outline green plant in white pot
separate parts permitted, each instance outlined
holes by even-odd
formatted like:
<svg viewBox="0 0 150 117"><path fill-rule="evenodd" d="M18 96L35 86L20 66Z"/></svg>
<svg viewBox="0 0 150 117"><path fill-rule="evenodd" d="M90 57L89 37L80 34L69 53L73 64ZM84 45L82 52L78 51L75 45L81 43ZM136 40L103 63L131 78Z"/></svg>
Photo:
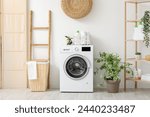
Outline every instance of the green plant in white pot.
<svg viewBox="0 0 150 117"><path fill-rule="evenodd" d="M119 87L120 81L121 81L119 76L121 71L125 68L129 68L130 69L126 71L129 73L132 73L130 72L134 73L132 71L129 66L132 64L126 63L127 64L121 63L121 59L118 55L110 53L106 53L104 52L99 54L99 59L98 57L96 61L100 66L96 69L98 70L94 73L98 73L99 70L104 70L104 80L106 81L107 85L107 91L110 93L117 93L119 91Z"/></svg>
<svg viewBox="0 0 150 117"><path fill-rule="evenodd" d="M142 55L141 52L136 52L135 55L136 60L138 60L142 59Z"/></svg>
<svg viewBox="0 0 150 117"><path fill-rule="evenodd" d="M66 40L67 38L66 42L67 40L67 45L72 45L73 43L72 38L73 40L73 38L69 36L65 36Z"/></svg>

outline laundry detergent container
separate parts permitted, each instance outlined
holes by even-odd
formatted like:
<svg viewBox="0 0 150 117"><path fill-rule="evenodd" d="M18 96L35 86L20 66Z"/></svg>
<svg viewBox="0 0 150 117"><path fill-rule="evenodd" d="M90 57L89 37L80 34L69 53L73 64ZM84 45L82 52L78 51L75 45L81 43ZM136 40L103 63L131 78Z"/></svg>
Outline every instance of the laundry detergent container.
<svg viewBox="0 0 150 117"><path fill-rule="evenodd" d="M49 62L37 62L37 79L35 80L29 80L29 89L30 87L31 91L37 92L40 91L38 92L46 91L48 87L49 75Z"/></svg>

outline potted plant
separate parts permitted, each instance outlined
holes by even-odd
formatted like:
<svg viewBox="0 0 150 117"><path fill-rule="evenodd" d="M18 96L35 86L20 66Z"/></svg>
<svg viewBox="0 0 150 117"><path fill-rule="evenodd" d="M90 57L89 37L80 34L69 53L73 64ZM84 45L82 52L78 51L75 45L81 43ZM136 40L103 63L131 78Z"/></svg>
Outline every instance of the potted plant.
<svg viewBox="0 0 150 117"><path fill-rule="evenodd" d="M99 70L104 70L104 80L106 81L107 85L107 91L110 93L117 93L119 90L119 85L121 80L120 79L119 75L121 71L125 68L131 68L128 66L132 65L128 63L126 64L121 63L121 59L118 55L110 53L106 53L104 52L99 54L99 58L96 59L96 62L101 66L99 67L98 67L96 72L94 73L98 73ZM130 69L126 71L129 73L131 73L131 69Z"/></svg>
<svg viewBox="0 0 150 117"><path fill-rule="evenodd" d="M145 11L145 13L142 19L141 20L142 23L144 27L143 28L143 32L145 36L144 39L145 44L148 48L150 45L150 11Z"/></svg>
<svg viewBox="0 0 150 117"><path fill-rule="evenodd" d="M68 36L65 36L65 37L67 40L67 45L72 45L73 43L72 39L74 39Z"/></svg>
<svg viewBox="0 0 150 117"><path fill-rule="evenodd" d="M140 60L142 57L140 52L136 52L135 55L136 60Z"/></svg>

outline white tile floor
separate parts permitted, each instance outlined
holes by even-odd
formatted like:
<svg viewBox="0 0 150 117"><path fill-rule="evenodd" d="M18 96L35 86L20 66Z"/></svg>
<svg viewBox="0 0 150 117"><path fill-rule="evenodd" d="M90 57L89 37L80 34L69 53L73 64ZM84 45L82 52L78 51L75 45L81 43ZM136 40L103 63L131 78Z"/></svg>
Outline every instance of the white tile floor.
<svg viewBox="0 0 150 117"><path fill-rule="evenodd" d="M110 93L106 93L108 92L104 90L98 90L93 93L60 93L59 90L49 90L45 92L32 92L28 89L0 89L0 100L150 100L150 89L138 89L136 90L132 89L128 89L127 92L123 92L123 90L122 90L118 93L114 94Z"/></svg>

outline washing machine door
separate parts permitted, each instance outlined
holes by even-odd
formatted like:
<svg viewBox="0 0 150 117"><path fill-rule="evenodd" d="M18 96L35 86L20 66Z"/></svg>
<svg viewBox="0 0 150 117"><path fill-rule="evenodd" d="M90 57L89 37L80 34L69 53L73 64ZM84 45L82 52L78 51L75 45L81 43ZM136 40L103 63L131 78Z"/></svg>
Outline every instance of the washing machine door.
<svg viewBox="0 0 150 117"><path fill-rule="evenodd" d="M64 65L64 69L67 76L72 79L75 80L80 80L84 78L86 78L84 77L88 74L90 66L89 60L85 57L81 55L75 55L68 57Z"/></svg>

